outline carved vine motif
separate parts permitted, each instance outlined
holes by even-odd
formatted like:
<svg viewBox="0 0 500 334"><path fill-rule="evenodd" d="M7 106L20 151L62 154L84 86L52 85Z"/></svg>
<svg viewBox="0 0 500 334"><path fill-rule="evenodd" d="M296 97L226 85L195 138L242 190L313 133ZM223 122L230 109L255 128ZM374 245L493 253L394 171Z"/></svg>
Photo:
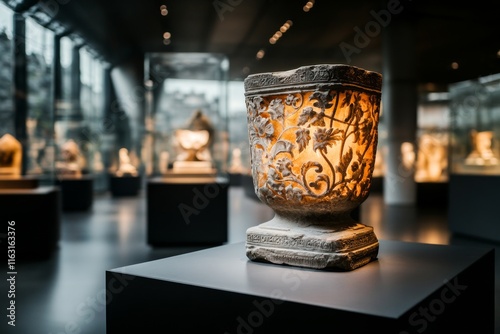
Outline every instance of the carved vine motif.
<svg viewBox="0 0 500 334"><path fill-rule="evenodd" d="M377 127L379 114L380 94L343 88L328 90L317 90L310 92L299 92L265 96L250 96L246 98L253 177L257 195L264 201L270 202L283 200L301 202L313 198L325 197L358 200L364 198L368 193L374 165L378 132Z"/></svg>

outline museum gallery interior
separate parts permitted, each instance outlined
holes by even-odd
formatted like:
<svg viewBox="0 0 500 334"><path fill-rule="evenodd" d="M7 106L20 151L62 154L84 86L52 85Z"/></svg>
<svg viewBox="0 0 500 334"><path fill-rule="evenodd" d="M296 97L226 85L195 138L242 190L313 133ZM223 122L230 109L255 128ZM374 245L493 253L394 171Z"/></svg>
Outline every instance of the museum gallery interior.
<svg viewBox="0 0 500 334"><path fill-rule="evenodd" d="M500 28L495 3L483 0L468 4L401 0L368 1L272 0L121 0L4 0L0 4L0 242L4 260L1 289L1 333L93 334L108 333L303 333L326 330L337 333L500 333L500 262L496 253L500 248Z"/></svg>

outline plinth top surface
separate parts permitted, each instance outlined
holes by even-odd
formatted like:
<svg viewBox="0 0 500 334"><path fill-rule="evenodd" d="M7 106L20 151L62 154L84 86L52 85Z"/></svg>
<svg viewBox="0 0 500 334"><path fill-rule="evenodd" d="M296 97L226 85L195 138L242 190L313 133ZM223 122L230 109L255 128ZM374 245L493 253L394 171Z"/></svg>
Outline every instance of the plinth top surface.
<svg viewBox="0 0 500 334"><path fill-rule="evenodd" d="M427 244L380 240L379 259L353 271L342 272L302 268L250 261L246 256L244 242L220 246L185 254L110 270L119 273L195 286L289 301L341 310L391 318L397 318L435 291L448 285L461 284L452 279L492 250L483 248Z"/></svg>

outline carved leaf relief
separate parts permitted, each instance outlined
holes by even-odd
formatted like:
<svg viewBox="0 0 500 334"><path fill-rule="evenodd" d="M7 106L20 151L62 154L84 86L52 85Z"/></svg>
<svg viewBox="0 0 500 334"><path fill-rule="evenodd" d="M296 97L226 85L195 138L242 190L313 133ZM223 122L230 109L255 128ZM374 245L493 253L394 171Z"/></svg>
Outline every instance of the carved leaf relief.
<svg viewBox="0 0 500 334"><path fill-rule="evenodd" d="M311 92L291 93L274 96L271 100L258 96L247 98L249 133L251 145L252 171L259 184L254 185L260 198L270 202L279 200L302 201L305 197L338 196L345 198L360 198L367 194L371 179L365 179L373 171L375 149L377 138L377 127L380 99L380 95L369 92L338 89L328 90L322 89ZM317 154L308 154L309 149Z"/></svg>

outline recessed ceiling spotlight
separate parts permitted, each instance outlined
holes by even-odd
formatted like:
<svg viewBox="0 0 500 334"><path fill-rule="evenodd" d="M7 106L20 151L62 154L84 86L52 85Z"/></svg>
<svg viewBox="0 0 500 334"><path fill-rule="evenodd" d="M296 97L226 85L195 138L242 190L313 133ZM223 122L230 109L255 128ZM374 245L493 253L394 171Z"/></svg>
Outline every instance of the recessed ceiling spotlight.
<svg viewBox="0 0 500 334"><path fill-rule="evenodd" d="M162 16L166 16L168 13L168 11L166 5L162 5L161 7L160 5L160 12Z"/></svg>
<svg viewBox="0 0 500 334"><path fill-rule="evenodd" d="M163 42L164 45L168 45L171 44L171 39L164 39Z"/></svg>
<svg viewBox="0 0 500 334"><path fill-rule="evenodd" d="M310 2L309 0L303 8L304 12L308 12L314 5L314 0L310 0Z"/></svg>
<svg viewBox="0 0 500 334"><path fill-rule="evenodd" d="M269 39L269 43L271 44L275 44L283 35L291 26L294 23L290 20L287 20L280 28L279 30L275 32L273 36Z"/></svg>
<svg viewBox="0 0 500 334"><path fill-rule="evenodd" d="M263 58L265 54L265 51L262 49L261 49L257 52L256 57L259 60Z"/></svg>
<svg viewBox="0 0 500 334"><path fill-rule="evenodd" d="M164 32L163 37L165 39L170 39L171 37L171 33L169 32Z"/></svg>
<svg viewBox="0 0 500 334"><path fill-rule="evenodd" d="M459 67L459 66L458 62L453 62L451 63L451 67L453 70L457 70Z"/></svg>

